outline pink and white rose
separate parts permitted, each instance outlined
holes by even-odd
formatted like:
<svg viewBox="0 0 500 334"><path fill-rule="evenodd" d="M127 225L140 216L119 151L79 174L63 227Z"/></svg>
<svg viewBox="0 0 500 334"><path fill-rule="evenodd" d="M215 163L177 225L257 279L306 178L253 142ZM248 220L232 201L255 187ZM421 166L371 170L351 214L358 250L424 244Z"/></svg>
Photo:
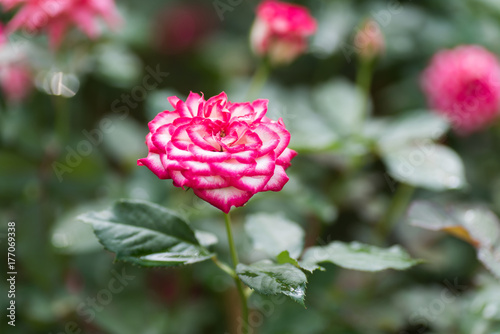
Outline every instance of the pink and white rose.
<svg viewBox="0 0 500 334"><path fill-rule="evenodd" d="M481 46L473 45L464 45L451 50L443 50L434 55L429 65L424 72L421 79L421 86L427 97L430 106L446 116L451 122L453 126L459 133L466 134L476 131L487 126L498 116L500 109L500 64L496 56Z"/></svg>
<svg viewBox="0 0 500 334"><path fill-rule="evenodd" d="M146 166L161 179L172 179L175 187L192 188L196 195L226 213L233 207L243 206L252 196L261 191L280 191L289 179L285 171L291 164L291 160L297 153L287 147L290 140L290 134L286 129L282 119L274 121L266 117L268 100L260 100L244 103L233 103L228 100L227 95L223 92L205 101L204 96L191 92L185 102L174 96L168 99L174 110L161 112L149 123L150 133L145 137L149 152L147 158L139 159L138 166Z"/></svg>
<svg viewBox="0 0 500 334"><path fill-rule="evenodd" d="M266 0L257 7L257 16L252 28L250 38L252 48L257 55L262 56L268 56L272 64L285 64L289 63L307 50L307 38L316 32L317 26L316 20L310 14L308 9L302 6L287 3L273 0Z"/></svg>

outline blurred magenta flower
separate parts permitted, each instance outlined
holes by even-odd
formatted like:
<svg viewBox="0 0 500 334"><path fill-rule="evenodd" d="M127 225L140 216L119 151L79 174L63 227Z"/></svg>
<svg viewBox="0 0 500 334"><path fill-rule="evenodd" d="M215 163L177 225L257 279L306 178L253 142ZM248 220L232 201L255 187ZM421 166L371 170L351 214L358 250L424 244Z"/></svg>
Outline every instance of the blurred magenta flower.
<svg viewBox="0 0 500 334"><path fill-rule="evenodd" d="M257 7L257 16L252 28L250 38L252 48L257 55L262 56L268 56L272 64L285 64L289 63L307 50L307 38L316 32L317 26L316 20L310 14L308 9L301 6L273 0L266 0Z"/></svg>
<svg viewBox="0 0 500 334"><path fill-rule="evenodd" d="M266 117L268 100L256 100L250 103L231 103L224 92L205 101L203 96L191 92L185 102L174 96L169 98L170 104L174 107L174 111L165 111L158 114L149 124L150 133L145 137L149 152L148 157L138 160L138 166L145 165L161 179L173 179L174 186L192 188L196 195L226 213L233 207L243 206L254 194L263 191L280 191L289 179L284 170L291 165L290 161L297 153L289 148L290 135L281 119L274 121Z"/></svg>
<svg viewBox="0 0 500 334"><path fill-rule="evenodd" d="M102 17L110 27L115 27L121 22L115 6L114 0L0 0L0 2L6 11L11 10L13 7L20 6L19 10L7 25L7 30L9 33L17 30L23 28L30 33L37 33L45 29L48 33L50 42L53 47L57 47L61 42L67 30L74 25L84 32L90 38L95 38L99 36L99 32L98 25L96 21L96 17Z"/></svg>
<svg viewBox="0 0 500 334"><path fill-rule="evenodd" d="M9 60L0 60L0 89L7 100L12 103L17 103L27 98L31 92L33 87L32 74L31 70L24 57L20 56L15 63ZM5 35L3 26L0 23L0 50L8 46L8 40L6 35Z"/></svg>
<svg viewBox="0 0 500 334"><path fill-rule="evenodd" d="M198 46L209 36L213 33L217 26L217 19L215 13L211 8L201 4L177 3L166 8L159 14L154 27L154 43L158 50L167 55L178 54L193 50Z"/></svg>
<svg viewBox="0 0 500 334"><path fill-rule="evenodd" d="M26 99L31 92L33 87L32 74L28 67L23 63L18 64L0 65L0 86L4 95L9 102L16 103L20 102Z"/></svg>
<svg viewBox="0 0 500 334"><path fill-rule="evenodd" d="M421 79L421 86L427 96L430 106L446 116L451 122L453 126L459 133L466 134L476 131L490 124L497 116L500 110L500 64L496 56L481 46L473 45L464 45L451 50L443 50L434 55L429 65L424 72Z"/></svg>

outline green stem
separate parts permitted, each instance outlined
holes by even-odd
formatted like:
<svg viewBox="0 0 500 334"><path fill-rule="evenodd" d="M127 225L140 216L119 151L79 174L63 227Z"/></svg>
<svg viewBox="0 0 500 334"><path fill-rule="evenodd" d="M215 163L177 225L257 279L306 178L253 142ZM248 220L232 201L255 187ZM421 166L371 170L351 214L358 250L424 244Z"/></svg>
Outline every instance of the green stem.
<svg viewBox="0 0 500 334"><path fill-rule="evenodd" d="M68 139L69 128L70 126L69 113L66 107L66 102L63 97L57 96L53 96L53 102L56 115L55 114L56 120L56 132L59 138L60 144L64 146Z"/></svg>
<svg viewBox="0 0 500 334"><path fill-rule="evenodd" d="M395 224L397 223L409 204L415 189L413 186L407 184L401 183L398 187L386 212L383 218L377 226L377 235L382 242L386 242L387 239Z"/></svg>
<svg viewBox="0 0 500 334"><path fill-rule="evenodd" d="M221 270L225 272L229 275L234 278L236 277L236 274L234 270L226 264L218 260L218 258L214 255L211 259Z"/></svg>
<svg viewBox="0 0 500 334"><path fill-rule="evenodd" d="M256 98L259 94L268 78L269 74L269 67L266 61L262 60L252 78L249 89L246 96L246 100L250 101Z"/></svg>
<svg viewBox="0 0 500 334"><path fill-rule="evenodd" d="M247 297L244 291L242 282L236 274L232 277L234 278L241 301L241 307L243 322L243 334L249 334L249 314L247 302ZM232 262L233 264L234 272L236 272L236 267L239 262L237 253L233 238L231 226L231 220L228 212L225 216L225 223L229 245Z"/></svg>
<svg viewBox="0 0 500 334"><path fill-rule="evenodd" d="M373 61L372 59L367 59L360 57L359 60L359 68L357 73L356 82L357 85L361 91L363 95L362 114L362 121L361 123L362 125L368 116L368 108L370 93L370 89L372 81L372 77Z"/></svg>

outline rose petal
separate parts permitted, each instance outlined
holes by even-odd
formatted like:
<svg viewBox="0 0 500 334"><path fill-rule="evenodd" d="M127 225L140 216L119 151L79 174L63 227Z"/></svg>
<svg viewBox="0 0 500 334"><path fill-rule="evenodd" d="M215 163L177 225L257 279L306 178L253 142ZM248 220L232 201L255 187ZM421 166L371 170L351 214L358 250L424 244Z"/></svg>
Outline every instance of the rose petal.
<svg viewBox="0 0 500 334"><path fill-rule="evenodd" d="M255 132L248 131L237 141L231 145L227 145L221 141L221 144L225 150L232 153L235 152L240 152L246 150L250 150L259 151L262 156L266 152L262 152L260 148L262 147L263 143L258 134L254 133Z"/></svg>
<svg viewBox="0 0 500 334"><path fill-rule="evenodd" d="M276 149L280 143L280 136L274 131L268 127L268 124L260 124L252 131L257 134L262 142L262 146L259 149L260 154L265 154L270 151Z"/></svg>
<svg viewBox="0 0 500 334"><path fill-rule="evenodd" d="M289 178L285 172L284 168L280 165L276 165L275 170L273 175L267 184L263 189L262 191L281 191L285 184L288 182Z"/></svg>
<svg viewBox="0 0 500 334"><path fill-rule="evenodd" d="M187 131L191 125L188 124L180 126L174 130L172 135L171 142L178 148L182 150L187 150L192 143L192 141Z"/></svg>
<svg viewBox="0 0 500 334"><path fill-rule="evenodd" d="M171 96L167 98L169 102L175 110L177 108L177 104L181 101L177 96Z"/></svg>
<svg viewBox="0 0 500 334"><path fill-rule="evenodd" d="M276 164L278 164L284 167L284 169L286 169L291 165L291 161L297 154L297 152L291 149L287 148L286 148L276 161Z"/></svg>
<svg viewBox="0 0 500 334"><path fill-rule="evenodd" d="M205 176L211 175L213 174L209 164L207 163L196 161L187 160L185 161L181 161L179 162L182 167L182 169L189 171L194 174L196 175Z"/></svg>
<svg viewBox="0 0 500 334"><path fill-rule="evenodd" d="M193 189L195 194L196 195L224 212L227 213L229 212L232 206L238 207L242 206L253 196L253 192L245 191L241 190L234 187L225 187L227 188L215 189Z"/></svg>
<svg viewBox="0 0 500 334"><path fill-rule="evenodd" d="M154 144L152 140L152 134L150 133L149 132L146 136L146 141L145 141L148 148L149 152L154 153L160 153L160 151ZM164 153L164 150L163 151Z"/></svg>
<svg viewBox="0 0 500 334"><path fill-rule="evenodd" d="M226 108L227 100L227 96L225 92L221 92L219 95L212 97L207 101L203 110L203 116L208 119L219 120L225 122L229 120L230 116L229 112Z"/></svg>
<svg viewBox="0 0 500 334"><path fill-rule="evenodd" d="M184 161L185 160L196 160L192 153L188 151L182 150L178 148L171 142L169 142L167 146L167 154L169 159L174 160Z"/></svg>
<svg viewBox="0 0 500 334"><path fill-rule="evenodd" d="M172 137L170 133L170 129L172 126L171 124L167 124L160 127L152 134L151 138L151 142L153 143L157 150L159 150L165 152L166 148Z"/></svg>
<svg viewBox="0 0 500 334"><path fill-rule="evenodd" d="M218 175L227 176L234 178L241 176L241 175L251 173L254 169L256 164L247 164L238 162L236 159L230 159L223 162L216 162L210 163L211 169L213 173Z"/></svg>
<svg viewBox="0 0 500 334"><path fill-rule="evenodd" d="M183 175L182 171L172 170L170 173L170 175L173 181L174 186L183 188L184 190L184 187L191 187L190 181Z"/></svg>
<svg viewBox="0 0 500 334"><path fill-rule="evenodd" d="M194 156L198 161L203 162L221 162L226 160L230 158L231 154L227 152L215 151L211 151L205 150L195 145L191 144L188 149Z"/></svg>
<svg viewBox="0 0 500 334"><path fill-rule="evenodd" d="M220 151L220 145L213 139L211 134L207 126L203 124L199 124L191 126L187 129L187 133L193 144L194 144L205 150L213 150Z"/></svg>
<svg viewBox="0 0 500 334"><path fill-rule="evenodd" d="M182 162L175 160L168 159L168 158L167 154L162 154L161 156L160 154L161 161L163 165L163 166L167 171L176 170L181 171L185 169L182 163Z"/></svg>
<svg viewBox="0 0 500 334"><path fill-rule="evenodd" d="M224 188L230 186L230 182L222 176L214 175L201 176L192 174L188 171L183 174L190 179L190 183L193 188L200 189L213 189Z"/></svg>
<svg viewBox="0 0 500 334"><path fill-rule="evenodd" d="M275 158L274 151L273 153L272 151L267 154L263 156L256 159L255 158L256 163L255 167L253 171L246 174L246 175L250 176L265 175L272 175L274 171L275 163Z"/></svg>
<svg viewBox="0 0 500 334"><path fill-rule="evenodd" d="M276 146L275 150L276 156L280 156L285 149L288 145L290 141L290 133L287 131L281 118L280 118L277 123L266 123L265 126L271 130L279 136L277 148Z"/></svg>
<svg viewBox="0 0 500 334"><path fill-rule="evenodd" d="M257 99L259 100L255 100L252 104L255 114L254 122L259 122L264 116L267 112L268 108L268 100L266 99Z"/></svg>
<svg viewBox="0 0 500 334"><path fill-rule="evenodd" d="M151 133L153 133L160 127L169 124L173 123L176 119L180 117L178 113L174 111L166 111L159 113L153 120L148 123L148 126Z"/></svg>
<svg viewBox="0 0 500 334"><path fill-rule="evenodd" d="M235 159L239 162L244 163L248 163L252 164L255 163L255 158L257 157L257 153L256 151L252 151L248 150L250 151L245 151L234 153L231 154L231 157Z"/></svg>
<svg viewBox="0 0 500 334"><path fill-rule="evenodd" d="M232 180L231 185L239 189L252 192L252 193L256 193L262 191L263 189L268 183L272 176L270 175L261 175L259 176L245 176Z"/></svg>
<svg viewBox="0 0 500 334"><path fill-rule="evenodd" d="M231 115L231 120L235 120L236 119L250 123L254 120L255 111L254 110L252 104L251 104L247 102L245 103L235 103L231 105L228 109L230 111Z"/></svg>
<svg viewBox="0 0 500 334"><path fill-rule="evenodd" d="M159 154L153 153L149 153L147 157L147 158L138 159L137 164L139 166L145 166L151 170L158 178L163 179L169 179L170 177L168 172L164 167L161 161L160 156Z"/></svg>

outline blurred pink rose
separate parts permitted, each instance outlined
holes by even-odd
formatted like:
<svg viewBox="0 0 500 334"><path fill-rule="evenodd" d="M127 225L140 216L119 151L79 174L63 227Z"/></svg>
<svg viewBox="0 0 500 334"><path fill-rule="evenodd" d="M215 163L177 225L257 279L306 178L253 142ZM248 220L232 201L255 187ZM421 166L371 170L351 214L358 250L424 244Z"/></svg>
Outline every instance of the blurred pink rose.
<svg viewBox="0 0 500 334"><path fill-rule="evenodd" d="M217 19L213 8L200 4L193 4L180 3L168 6L165 10L161 12L156 21L154 28L154 41L156 46L162 53L170 55L175 54L179 54L193 49L200 45L202 41L210 35L214 31L217 26Z"/></svg>
<svg viewBox="0 0 500 334"><path fill-rule="evenodd" d="M257 55L264 56L268 56L270 60L273 64L285 64L289 63L307 50L307 38L316 32L317 26L316 20L310 14L307 8L301 6L273 0L266 0L259 5L257 9L257 16L252 28L250 38L252 48Z"/></svg>
<svg viewBox="0 0 500 334"><path fill-rule="evenodd" d="M99 33L98 25L95 20L98 17L102 17L110 27L115 27L120 23L120 18L117 13L114 0L0 0L5 10L9 10L16 6L20 6L19 10L7 26L8 32L12 32L22 28L26 29L29 33L36 33L46 28L48 33L51 45L56 48L60 43L66 31L73 25L77 26L82 31L90 38L94 38L98 37Z"/></svg>
<svg viewBox="0 0 500 334"><path fill-rule="evenodd" d="M7 43L8 41L7 35L5 34L5 30L4 26L0 23L0 46Z"/></svg>
<svg viewBox="0 0 500 334"><path fill-rule="evenodd" d="M451 121L453 126L459 133L466 134L476 131L487 126L496 118L500 110L500 64L495 55L482 47L475 45L464 45L451 50L443 50L434 55L429 65L424 72L421 79L421 86L427 96L430 106L446 116Z"/></svg>
<svg viewBox="0 0 500 334"><path fill-rule="evenodd" d="M9 61L0 61L0 89L7 100L12 103L17 103L27 98L31 92L33 87L31 71L24 57L20 56L18 60L14 63ZM4 28L0 23L0 49L8 46L8 41L7 37L4 33Z"/></svg>
<svg viewBox="0 0 500 334"><path fill-rule="evenodd" d="M25 64L20 63L16 64L0 65L0 86L4 95L9 102L16 103L20 102L26 99L32 91L33 85L31 72Z"/></svg>
<svg viewBox="0 0 500 334"><path fill-rule="evenodd" d="M287 147L291 137L281 118L276 122L266 117L268 100L256 100L250 103L231 103L224 92L205 101L204 97L191 92L185 102L174 96L169 98L170 104L174 107L174 111L165 111L158 114L149 124L150 133L145 137L149 152L148 157L138 160L138 166L145 165L161 179L173 179L174 186L192 188L196 195L226 213L233 207L243 206L255 193L263 191L280 191L288 180L285 170L296 153Z"/></svg>

